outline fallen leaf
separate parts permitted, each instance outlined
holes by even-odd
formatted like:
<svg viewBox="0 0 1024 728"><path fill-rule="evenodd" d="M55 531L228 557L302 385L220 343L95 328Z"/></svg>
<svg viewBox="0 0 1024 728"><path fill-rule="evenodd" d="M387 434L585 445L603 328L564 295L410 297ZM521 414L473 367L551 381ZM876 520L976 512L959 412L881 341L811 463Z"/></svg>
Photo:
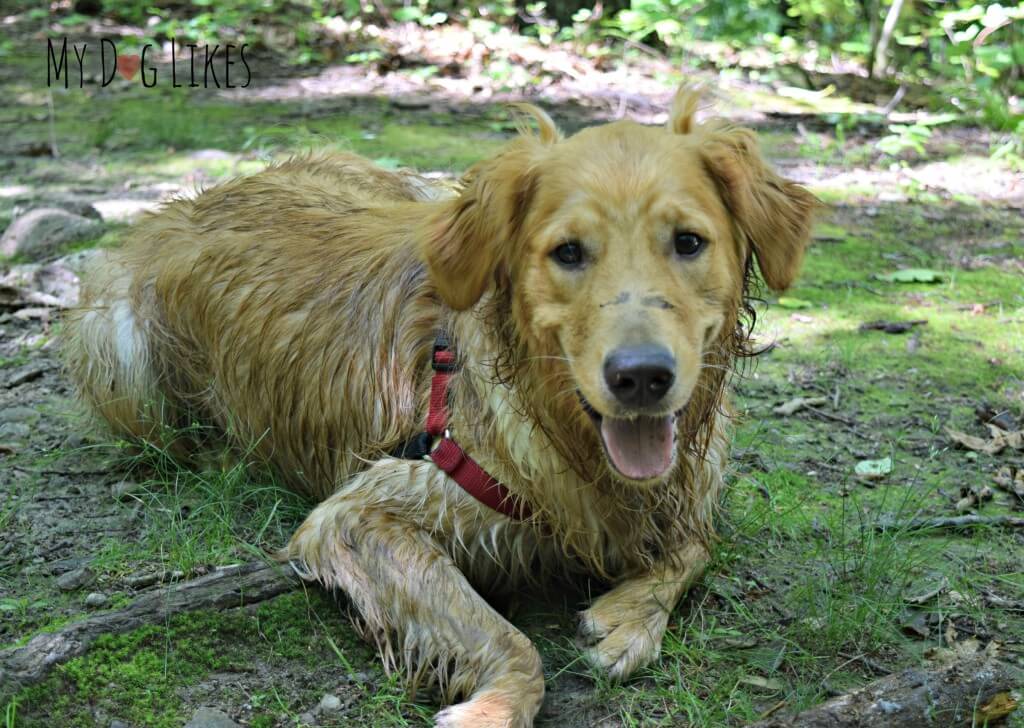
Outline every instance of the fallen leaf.
<svg viewBox="0 0 1024 728"><path fill-rule="evenodd" d="M957 502L955 507L957 512L963 513L978 506L983 502L993 499L993 492L987 485L980 488L970 487L962 487L960 490L960 498Z"/></svg>
<svg viewBox="0 0 1024 728"><path fill-rule="evenodd" d="M918 605L924 604L934 598L948 588L948 580L944 577L935 584L924 591L914 596L909 596L903 599L908 603Z"/></svg>
<svg viewBox="0 0 1024 728"><path fill-rule="evenodd" d="M855 467L855 474L863 480L873 481L882 479L892 471L893 463L891 456L877 460L863 460L857 463Z"/></svg>
<svg viewBox="0 0 1024 728"><path fill-rule="evenodd" d="M13 317L22 320L37 319L43 321L49 321L51 312L49 308L37 307L26 307L18 310L13 313Z"/></svg>
<svg viewBox="0 0 1024 728"><path fill-rule="evenodd" d="M806 309L814 307L811 302L801 299L793 297L780 297L777 302L780 307L787 309Z"/></svg>
<svg viewBox="0 0 1024 728"><path fill-rule="evenodd" d="M985 402L976 406L975 411L978 421L987 425L993 425L1003 431L1010 432L1016 431L1018 428L1016 420L1010 412L1006 410L997 410Z"/></svg>
<svg viewBox="0 0 1024 728"><path fill-rule="evenodd" d="M927 325L928 320L894 321L878 320L864 323L860 325L859 330L863 331L874 330L878 330L892 334L900 334L905 333L917 326Z"/></svg>
<svg viewBox="0 0 1024 728"><path fill-rule="evenodd" d="M928 622L928 615L922 612L919 612L910 619L904 620L901 624L901 630L908 636L920 639L927 639L931 633Z"/></svg>
<svg viewBox="0 0 1024 728"><path fill-rule="evenodd" d="M943 280L942 275L934 270L926 269L911 268L899 270L891 273L877 276L879 280L901 283L938 283Z"/></svg>
<svg viewBox="0 0 1024 728"><path fill-rule="evenodd" d="M723 640L724 644L730 647L741 649L748 649L758 645L758 640L753 637L728 637Z"/></svg>
<svg viewBox="0 0 1024 728"><path fill-rule="evenodd" d="M989 425L992 440L987 440L948 428L944 428L946 432L953 441L967 449L992 455L998 454L1007 447L1024 451L1024 431L1006 432L993 425Z"/></svg>
<svg viewBox="0 0 1024 728"><path fill-rule="evenodd" d="M960 498L955 505L955 510L959 513L963 513L972 509L978 504L978 500L976 496L973 492L969 492Z"/></svg>
<svg viewBox="0 0 1024 728"><path fill-rule="evenodd" d="M784 689L784 686L780 680L766 678L754 675L740 677L739 682L745 684L773 691L780 691Z"/></svg>
<svg viewBox="0 0 1024 728"><path fill-rule="evenodd" d="M984 725L1004 718L1016 709L1018 705L1018 701L1008 692L1001 692L993 696L983 705L978 708L975 713L975 719L978 724Z"/></svg>
<svg viewBox="0 0 1024 728"><path fill-rule="evenodd" d="M997 487L1009 493L1014 496L1022 503L1024 503L1024 467L1016 470L1008 466L1004 466L997 471L993 476L993 481Z"/></svg>
<svg viewBox="0 0 1024 728"><path fill-rule="evenodd" d="M790 416L805 408L822 406L828 403L827 398L823 397L804 398L798 397L773 408L772 413L784 416Z"/></svg>

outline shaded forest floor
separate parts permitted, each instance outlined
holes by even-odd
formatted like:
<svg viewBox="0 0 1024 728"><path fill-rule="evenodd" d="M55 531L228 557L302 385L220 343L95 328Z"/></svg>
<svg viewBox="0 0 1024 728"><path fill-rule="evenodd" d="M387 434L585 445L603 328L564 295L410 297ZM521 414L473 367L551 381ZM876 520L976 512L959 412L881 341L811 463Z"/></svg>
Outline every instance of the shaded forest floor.
<svg viewBox="0 0 1024 728"><path fill-rule="evenodd" d="M915 517L1011 513L1024 503L993 480L1024 469L1024 452L1010 448L994 455L955 447L945 427L988 439L987 421L1018 431L1024 418L1024 188L1020 174L988 156L995 139L980 129L937 125L923 156L887 157L875 145L887 132L877 105L836 95L823 99L736 78L694 72L712 87L717 111L756 128L769 155L785 174L806 184L827 203L800 283L783 298L769 298L760 308L758 337L775 345L736 379L739 426L719 548L713 568L674 614L661 661L625 685L612 685L583 665L571 639L577 598L553 593L508 605L512 616L544 653L549 692L539 726L740 725L767 712L797 710L945 650L997 648L1012 662L1024 662L1024 529L912 530L903 525ZM540 100L567 131L623 115L658 123L679 77L665 62L641 57L571 72L540 68L546 83L524 88L511 72L484 83L433 83L421 64L384 74L378 67L336 66L288 75L254 61L253 88L228 92L123 83L53 92L54 114L46 110L44 40L1 59L0 228L36 205L99 211L103 234L52 254L71 272L91 248L116 245L132 217L170 195L186 194L292 153L325 148L352 149L389 166L407 165L438 176L452 176L501 147L514 128L498 99ZM97 610L118 608L140 593L281 547L310 505L229 463L186 472L153 452L141 457L92 428L77 409L59 364L59 310L0 302L0 650ZM11 725L181 726L201 706L216 707L241 725L426 725L436 706L428 694L411 701L353 634L332 597L311 589L244 609L190 614L104 641L7 702ZM0 275L34 275L31 261L0 262ZM857 464L889 458L874 480L856 476ZM785 416L774 409L800 397L811 403ZM910 282L885 278L900 269L919 269Z"/></svg>

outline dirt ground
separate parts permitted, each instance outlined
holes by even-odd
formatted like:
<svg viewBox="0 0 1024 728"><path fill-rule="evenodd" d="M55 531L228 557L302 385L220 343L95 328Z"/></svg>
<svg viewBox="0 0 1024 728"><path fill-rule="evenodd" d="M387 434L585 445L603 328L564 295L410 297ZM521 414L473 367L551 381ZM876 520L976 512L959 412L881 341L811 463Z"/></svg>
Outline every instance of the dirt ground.
<svg viewBox="0 0 1024 728"><path fill-rule="evenodd" d="M543 650L549 688L539 726L740 725L770 711L799 709L944 651L996 649L1010 662L1024 665L1024 529L990 527L961 531L911 529L913 517L1019 515L1024 501L997 481L1024 471L1024 452L1010 448L994 453L957 447L945 427L985 439L995 415L1002 431L1020 431L1024 417L1024 185L1021 172L988 156L998 137L973 127L937 127L924 155L886 156L876 148L887 127L863 100L843 110L798 107L771 87L708 76L721 112L756 128L776 165L827 202L804 276L793 291L762 304L758 337L774 347L736 381L740 416L720 551L708 575L673 616L663 660L626 685L615 685L583 666L571 639L579 596L555 590L502 605ZM157 454L112 441L80 412L60 364L60 311L74 300L74 273L90 249L116 245L133 215L167 197L258 169L269 160L323 142L446 177L499 147L513 128L495 100L539 99L566 130L624 115L661 121L677 70L643 58L625 67L643 82L625 83L619 70L586 78L549 71L541 92L497 85L485 93L451 83L424 84L409 68L387 73L342 65L264 78L249 94L157 95L126 86L84 98L59 93L52 125L45 93L25 77L37 59L27 55L4 65L0 86L12 105L1 111L0 227L37 205L100 211L105 231L34 261L16 258L0 266L0 448L0 655L36 635L233 563L254 560L282 545L309 505L227 460L190 472ZM239 609L181 615L99 642L84 655L54 669L44 682L4 695L7 728L25 725L174 726L215 708L240 725L426 725L437 707L431 694L410 697L352 632L334 598L312 588ZM20 287L11 281L56 260L64 276L57 303L26 301L24 291L52 291L37 279ZM863 462L889 460L873 478L856 475ZM785 416L774 409L798 398L814 401ZM884 276L907 268L925 273L904 283ZM875 321L907 324L899 333L861 326ZM841 140L834 132L836 113L849 122Z"/></svg>

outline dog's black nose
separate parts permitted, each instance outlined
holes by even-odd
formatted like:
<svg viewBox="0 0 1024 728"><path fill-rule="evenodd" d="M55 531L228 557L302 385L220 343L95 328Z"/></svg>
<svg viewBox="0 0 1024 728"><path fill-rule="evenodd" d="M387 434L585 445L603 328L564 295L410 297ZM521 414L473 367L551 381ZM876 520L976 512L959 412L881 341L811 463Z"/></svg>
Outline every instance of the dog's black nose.
<svg viewBox="0 0 1024 728"><path fill-rule="evenodd" d="M625 347L613 351L604 362L604 377L609 388L615 397L623 404L633 408L643 408L657 403L671 387L675 379L675 360L671 353L663 347L652 345Z"/></svg>

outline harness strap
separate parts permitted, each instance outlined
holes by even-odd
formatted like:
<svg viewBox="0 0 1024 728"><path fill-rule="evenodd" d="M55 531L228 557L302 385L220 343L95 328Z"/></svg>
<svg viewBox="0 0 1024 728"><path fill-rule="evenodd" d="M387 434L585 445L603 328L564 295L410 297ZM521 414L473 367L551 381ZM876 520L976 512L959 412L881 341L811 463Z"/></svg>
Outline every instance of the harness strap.
<svg viewBox="0 0 1024 728"><path fill-rule="evenodd" d="M532 515L528 505L492 477L455 442L447 428L449 415L448 406L448 392L451 378L458 369L456 358L445 333L441 331L435 341L432 358L432 366L434 373L432 378L428 413L424 432L396 449L393 454L397 457L412 459L428 458L469 494L492 509L514 520L524 520ZM438 444L431 448L436 439Z"/></svg>

